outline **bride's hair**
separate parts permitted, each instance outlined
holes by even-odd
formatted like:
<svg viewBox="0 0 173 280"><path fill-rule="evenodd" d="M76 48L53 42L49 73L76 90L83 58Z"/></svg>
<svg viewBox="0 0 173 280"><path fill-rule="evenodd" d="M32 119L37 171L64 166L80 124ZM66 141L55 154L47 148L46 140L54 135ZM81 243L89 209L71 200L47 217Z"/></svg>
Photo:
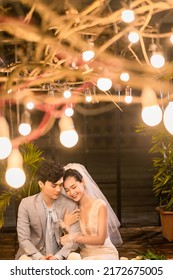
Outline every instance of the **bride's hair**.
<svg viewBox="0 0 173 280"><path fill-rule="evenodd" d="M82 182L83 177L82 176L77 170L73 169L69 168L71 169L67 169L64 173L63 179L64 183L65 181L68 177L73 177L77 180L76 181Z"/></svg>
<svg viewBox="0 0 173 280"><path fill-rule="evenodd" d="M120 223L116 215L108 201L96 183L92 178L84 166L78 163L70 163L65 166L64 165L65 174L64 178L67 178L67 174L71 174L69 173L73 171L66 172L69 170L76 170L82 177L84 179L85 189L86 192L90 197L97 198L101 199L106 202L107 207L108 211L108 228L110 239L112 240L113 244L117 246L122 244L122 241L121 236L118 229L120 227Z"/></svg>

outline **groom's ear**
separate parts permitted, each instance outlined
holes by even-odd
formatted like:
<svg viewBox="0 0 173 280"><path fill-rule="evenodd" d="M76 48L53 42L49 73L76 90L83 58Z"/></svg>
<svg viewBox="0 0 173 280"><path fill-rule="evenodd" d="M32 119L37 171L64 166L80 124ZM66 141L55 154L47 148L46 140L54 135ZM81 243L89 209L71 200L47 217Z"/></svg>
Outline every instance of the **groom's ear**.
<svg viewBox="0 0 173 280"><path fill-rule="evenodd" d="M38 182L39 187L42 189L43 185L44 185L42 181L40 179Z"/></svg>

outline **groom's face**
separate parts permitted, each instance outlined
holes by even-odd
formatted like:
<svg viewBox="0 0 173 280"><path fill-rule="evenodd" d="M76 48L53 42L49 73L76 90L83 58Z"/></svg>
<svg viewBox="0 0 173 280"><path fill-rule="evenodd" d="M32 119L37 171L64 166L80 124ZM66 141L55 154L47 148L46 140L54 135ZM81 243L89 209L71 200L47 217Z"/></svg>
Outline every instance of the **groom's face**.
<svg viewBox="0 0 173 280"><path fill-rule="evenodd" d="M61 178L55 183L53 183L49 181L47 181L44 183L39 181L39 184L42 190L42 194L47 197L54 200L58 198L62 190L63 184L63 178Z"/></svg>

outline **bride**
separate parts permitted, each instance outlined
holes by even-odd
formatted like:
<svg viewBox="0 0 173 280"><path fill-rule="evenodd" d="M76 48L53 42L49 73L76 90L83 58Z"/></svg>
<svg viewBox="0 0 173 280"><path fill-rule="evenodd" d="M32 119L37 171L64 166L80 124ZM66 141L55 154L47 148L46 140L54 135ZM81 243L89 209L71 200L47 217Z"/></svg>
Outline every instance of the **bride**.
<svg viewBox="0 0 173 280"><path fill-rule="evenodd" d="M71 236L70 232L61 238L61 244L71 241L79 243L81 248L80 254L82 259L87 260L87 259L98 260L102 259L108 260L112 260L119 259L118 250L117 252L116 246L121 245L122 241L118 228L119 228L120 224L113 210L105 197L97 185L91 177L83 165L76 163L70 163L64 167L65 171L63 179L64 183L64 189L68 197L77 202L79 209L80 213L79 217L81 229L82 234L72 235Z"/></svg>

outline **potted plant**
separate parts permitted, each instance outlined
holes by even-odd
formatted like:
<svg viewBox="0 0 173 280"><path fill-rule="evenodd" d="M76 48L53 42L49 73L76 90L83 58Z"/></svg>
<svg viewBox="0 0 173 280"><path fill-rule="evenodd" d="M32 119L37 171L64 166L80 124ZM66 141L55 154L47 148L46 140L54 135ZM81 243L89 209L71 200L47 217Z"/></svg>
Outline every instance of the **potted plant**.
<svg viewBox="0 0 173 280"><path fill-rule="evenodd" d="M151 135L151 139L152 145L148 153L152 153L154 156L152 160L153 162L153 173L154 171L153 180L153 184L152 188L155 196L158 200L159 206L155 209L159 212L163 236L169 241L173 241L173 136L167 131L162 123L157 126L158 127L153 127L143 126L137 129L137 132L143 132Z"/></svg>
<svg viewBox="0 0 173 280"><path fill-rule="evenodd" d="M0 198L0 227L1 229L4 225L4 214L12 199L15 199L16 204L18 208L18 206L22 198L26 197L39 192L39 187L37 181L35 177L36 176L36 172L41 163L44 159L42 156L43 151L40 150L35 144L31 143L28 143L24 144L19 147L20 151L23 156L23 165L26 176L26 180L25 184L21 187L17 189L7 186L7 185L4 178L5 178L5 171L6 169L5 162L1 162L0 164L1 164L0 184L5 187L5 190L1 193Z"/></svg>

